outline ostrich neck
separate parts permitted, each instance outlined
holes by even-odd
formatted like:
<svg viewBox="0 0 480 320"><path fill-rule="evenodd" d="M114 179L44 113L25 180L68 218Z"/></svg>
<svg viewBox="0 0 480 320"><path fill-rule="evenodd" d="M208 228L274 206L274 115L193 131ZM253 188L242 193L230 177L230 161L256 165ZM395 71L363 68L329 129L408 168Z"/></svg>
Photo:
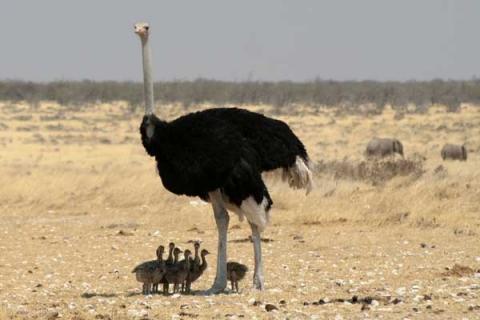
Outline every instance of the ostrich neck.
<svg viewBox="0 0 480 320"><path fill-rule="evenodd" d="M207 266L207 262L205 256L203 255L201 256L202 262L201 267L200 265L201 270L205 270Z"/></svg>
<svg viewBox="0 0 480 320"><path fill-rule="evenodd" d="M195 258L194 259L198 261L199 259L199 255L198 252L199 254L199 249L197 248L195 248Z"/></svg>
<svg viewBox="0 0 480 320"><path fill-rule="evenodd" d="M153 114L154 108L153 109L154 103L153 83L152 76L151 53L148 35L147 37L141 37L142 45L143 68L144 84L144 88L145 110L145 114L149 115Z"/></svg>

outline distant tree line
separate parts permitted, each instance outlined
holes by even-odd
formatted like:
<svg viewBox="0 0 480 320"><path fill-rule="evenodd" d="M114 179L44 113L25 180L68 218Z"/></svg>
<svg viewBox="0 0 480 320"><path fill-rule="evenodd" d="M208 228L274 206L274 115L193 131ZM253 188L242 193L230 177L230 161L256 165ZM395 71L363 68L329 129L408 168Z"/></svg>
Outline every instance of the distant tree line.
<svg viewBox="0 0 480 320"><path fill-rule="evenodd" d="M186 106L202 103L212 103L217 105L232 104L267 104L279 107L295 104L306 104L314 106L338 106L355 109L358 105L370 104L381 110L388 103L400 111L410 105L415 105L421 110L435 104L447 105L449 111L456 111L461 103L471 103L480 104L480 79L474 79L466 81L441 80L396 82L358 81L334 81L318 80L307 82L292 82L288 81L274 82L251 81L247 82L233 82L200 79L193 81L169 81L155 84L155 93L157 102L170 103L180 103ZM82 105L91 103L124 100L134 107L139 106L143 101L142 83L106 81L60 81L45 83L10 81L0 81L0 101L24 101L35 103L45 100L56 101L63 105Z"/></svg>

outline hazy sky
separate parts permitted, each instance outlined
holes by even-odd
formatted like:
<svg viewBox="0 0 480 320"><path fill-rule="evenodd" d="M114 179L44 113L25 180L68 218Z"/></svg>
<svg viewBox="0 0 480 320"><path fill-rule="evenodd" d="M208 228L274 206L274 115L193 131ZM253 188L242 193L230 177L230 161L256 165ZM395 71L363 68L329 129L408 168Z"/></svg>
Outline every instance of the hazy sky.
<svg viewBox="0 0 480 320"><path fill-rule="evenodd" d="M400 80L442 78L469 79L473 76L480 76L480 0L328 0L194 0L186 1L178 0L158 1L89 0L75 1L55 0L8 1L4 0L0 9L0 79L19 79L41 81L65 79L122 80L141 80L141 54L140 41L133 32L133 23L142 19L151 23L154 76L156 80L189 79L200 77L228 80L310 80L316 78L342 80L351 79Z"/></svg>

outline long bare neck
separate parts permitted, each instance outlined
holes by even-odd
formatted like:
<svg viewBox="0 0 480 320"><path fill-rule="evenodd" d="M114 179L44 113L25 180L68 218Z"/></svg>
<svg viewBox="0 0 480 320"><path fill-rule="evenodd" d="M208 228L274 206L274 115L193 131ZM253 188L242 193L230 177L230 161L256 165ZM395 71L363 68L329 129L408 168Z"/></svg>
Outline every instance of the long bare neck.
<svg viewBox="0 0 480 320"><path fill-rule="evenodd" d="M205 256L206 255L201 255L202 263L200 267L200 268L203 272L207 267L207 262Z"/></svg>
<svg viewBox="0 0 480 320"><path fill-rule="evenodd" d="M195 250L195 256L194 260L197 261L199 261L200 260L199 255L199 248L196 247Z"/></svg>
<svg viewBox="0 0 480 320"><path fill-rule="evenodd" d="M151 53L148 35L147 37L141 37L142 47L143 66L144 86L145 112L146 115L151 115L154 111L154 98L153 87L152 72L151 57Z"/></svg>

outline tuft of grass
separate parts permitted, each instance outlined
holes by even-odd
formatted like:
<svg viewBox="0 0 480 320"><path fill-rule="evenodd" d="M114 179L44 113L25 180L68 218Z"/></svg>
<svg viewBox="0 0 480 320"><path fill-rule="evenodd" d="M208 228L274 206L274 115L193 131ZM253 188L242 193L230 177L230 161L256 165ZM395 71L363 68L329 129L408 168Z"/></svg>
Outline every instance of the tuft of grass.
<svg viewBox="0 0 480 320"><path fill-rule="evenodd" d="M336 179L365 181L374 184L382 184L398 176L411 176L415 178L421 177L425 171L423 167L423 161L417 160L400 159L398 160L390 160L356 161L345 159L340 161L336 160L328 161L320 161L315 166L315 171L317 175L331 175Z"/></svg>

